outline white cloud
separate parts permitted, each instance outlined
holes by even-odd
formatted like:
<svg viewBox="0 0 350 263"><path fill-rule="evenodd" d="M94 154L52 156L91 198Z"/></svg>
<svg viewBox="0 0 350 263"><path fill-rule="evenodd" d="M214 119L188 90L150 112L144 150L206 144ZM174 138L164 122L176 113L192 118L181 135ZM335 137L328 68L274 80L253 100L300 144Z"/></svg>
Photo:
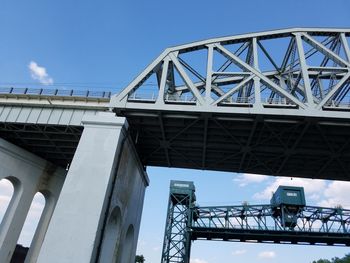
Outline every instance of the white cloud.
<svg viewBox="0 0 350 263"><path fill-rule="evenodd" d="M237 256L238 255L242 255L246 253L248 251L246 250L236 250L232 252L232 255Z"/></svg>
<svg viewBox="0 0 350 263"><path fill-rule="evenodd" d="M271 259L276 257L276 253L273 251L264 251L258 254L258 256L259 258L264 259Z"/></svg>
<svg viewBox="0 0 350 263"><path fill-rule="evenodd" d="M243 187L249 184L256 183L260 183L268 179L269 177L264 175L256 174L240 174L237 176L238 177L233 179L234 182L238 182L240 187Z"/></svg>
<svg viewBox="0 0 350 263"><path fill-rule="evenodd" d="M321 200L318 204L318 205L328 207L334 207L340 205L345 208L349 208L350 206L349 198L350 186L350 182L338 181L334 181L330 183L329 183L323 192L325 199Z"/></svg>
<svg viewBox="0 0 350 263"><path fill-rule="evenodd" d="M190 259L190 263L209 263L207 261L200 259L196 258L194 259Z"/></svg>
<svg viewBox="0 0 350 263"><path fill-rule="evenodd" d="M312 196L314 200L316 197L317 199L320 192L322 195L322 189L325 189L327 185L325 180L320 180L313 179L293 178L292 180L288 177L276 177L276 179L268 186L262 191L257 193L253 196L254 199L261 200L268 200L272 197L272 193L277 190L278 186L282 185L289 186L297 186L304 187L305 193L308 196Z"/></svg>
<svg viewBox="0 0 350 263"><path fill-rule="evenodd" d="M38 80L41 84L48 85L53 84L53 80L48 74L46 71L46 68L44 67L39 66L36 62L32 61L31 61L28 66L31 76L34 80Z"/></svg>

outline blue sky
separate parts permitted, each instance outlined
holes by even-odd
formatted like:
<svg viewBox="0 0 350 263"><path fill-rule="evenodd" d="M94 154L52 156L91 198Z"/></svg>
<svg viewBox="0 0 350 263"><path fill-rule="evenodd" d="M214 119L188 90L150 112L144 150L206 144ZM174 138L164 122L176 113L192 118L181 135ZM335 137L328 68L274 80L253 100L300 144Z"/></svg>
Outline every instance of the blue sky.
<svg viewBox="0 0 350 263"><path fill-rule="evenodd" d="M282 28L297 27L350 27L350 1L344 0L324 1L326 0L264 1L253 0L249 1L108 1L67 0L55 1L34 0L30 1L19 1L1 0L0 8L0 87L45 87L110 90L116 92L124 87L167 47L209 38ZM152 183L147 190L139 241L138 253L143 254L148 263L160 261L170 179L191 180L195 182L199 204L204 205L240 204L243 200L252 203L268 203L270 190L280 183L287 183L284 179L227 173L196 171L177 169L149 168L148 173ZM348 250L343 248L252 244L196 241L193 246L193 263L246 262L305 262L322 257L343 256ZM347 183L311 181L294 179L292 183L306 186L308 204L333 205L340 202L345 206L350 207L346 194L350 189ZM1 189L5 194L5 185Z"/></svg>

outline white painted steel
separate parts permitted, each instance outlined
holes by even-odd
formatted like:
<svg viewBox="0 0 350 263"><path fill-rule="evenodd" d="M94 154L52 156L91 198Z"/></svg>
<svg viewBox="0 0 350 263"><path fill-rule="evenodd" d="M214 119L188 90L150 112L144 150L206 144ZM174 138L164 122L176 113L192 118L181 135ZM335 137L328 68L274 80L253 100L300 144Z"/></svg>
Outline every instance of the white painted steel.
<svg viewBox="0 0 350 263"><path fill-rule="evenodd" d="M241 113L252 114L251 109L244 110L240 107L245 105L255 109L254 113L271 115L279 113L279 108L289 109L288 115L293 116L349 118L350 102L342 101L345 96L335 97L341 93L348 93L350 65L350 53L348 39L350 35L350 29L308 28L294 28L239 35L230 37L216 38L168 48L122 91L112 96L110 105L116 112L145 110L150 111L168 111L222 113L222 114ZM283 60L280 66L274 60L274 50L270 54L264 46L261 41L280 39L291 40L283 56ZM137 95L144 82L153 74L157 74L157 78L162 80L156 84L159 96L151 99ZM205 58L206 70L203 75L196 71L191 64L182 59L183 54L191 55L200 50L207 54ZM241 70L236 72L223 70L214 71L213 66L216 59L216 52L227 58L228 66L234 64ZM273 70L264 71L260 67L258 59L264 55L273 66ZM321 65L308 64L308 59L316 54L324 57ZM232 98L250 86L254 87L249 96ZM180 85L175 83L173 70L175 69L184 83ZM262 95L263 88L262 84L270 90L270 98ZM229 47L233 44L242 44L234 53ZM319 78L329 81L329 89L320 82ZM245 60L239 56L248 49ZM231 87L225 90L221 87L231 83ZM327 66L328 61L338 64L335 66ZM309 45L311 49L305 50L304 45ZM345 114L338 111L348 111ZM321 91L316 95L317 89ZM346 98L350 97L349 93Z"/></svg>

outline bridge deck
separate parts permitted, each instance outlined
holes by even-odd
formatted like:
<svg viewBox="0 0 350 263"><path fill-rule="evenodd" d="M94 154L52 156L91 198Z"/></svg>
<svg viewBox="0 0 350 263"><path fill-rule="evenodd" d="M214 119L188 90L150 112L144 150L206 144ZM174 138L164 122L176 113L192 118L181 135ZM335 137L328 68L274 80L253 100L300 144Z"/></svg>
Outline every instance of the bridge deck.
<svg viewBox="0 0 350 263"><path fill-rule="evenodd" d="M134 140L141 159L144 165L203 169L223 171L257 173L271 175L345 180L349 180L350 172L350 120L346 118L314 117L254 114L239 113L231 114L198 113L194 112L190 114L177 111L144 111L120 110L119 114L126 117L130 125L130 134ZM85 101L50 97L51 104L47 105L42 102L43 98L35 102L35 97L25 98L14 98L7 95L0 108L0 136L36 154L64 167L71 161L82 132L81 118L85 114L94 114L101 110L108 110L108 98L96 105L95 99Z"/></svg>
<svg viewBox="0 0 350 263"><path fill-rule="evenodd" d="M108 110L110 92L94 92L70 90L44 89L26 89L0 88L0 137L28 150L39 156L65 168L71 162L81 136L83 129L81 121L84 115L94 115L98 112Z"/></svg>

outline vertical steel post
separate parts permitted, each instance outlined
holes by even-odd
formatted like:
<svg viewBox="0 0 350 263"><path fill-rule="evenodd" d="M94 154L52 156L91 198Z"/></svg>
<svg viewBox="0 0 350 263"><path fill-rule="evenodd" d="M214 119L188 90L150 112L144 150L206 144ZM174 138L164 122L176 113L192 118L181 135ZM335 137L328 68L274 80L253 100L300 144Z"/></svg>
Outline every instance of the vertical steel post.
<svg viewBox="0 0 350 263"><path fill-rule="evenodd" d="M299 58L300 66L304 84L304 90L306 98L305 98L310 108L314 108L315 104L313 98L312 91L309 78L308 67L306 63L306 60L303 46L302 41L301 34L299 33L295 33L295 39L296 41Z"/></svg>

